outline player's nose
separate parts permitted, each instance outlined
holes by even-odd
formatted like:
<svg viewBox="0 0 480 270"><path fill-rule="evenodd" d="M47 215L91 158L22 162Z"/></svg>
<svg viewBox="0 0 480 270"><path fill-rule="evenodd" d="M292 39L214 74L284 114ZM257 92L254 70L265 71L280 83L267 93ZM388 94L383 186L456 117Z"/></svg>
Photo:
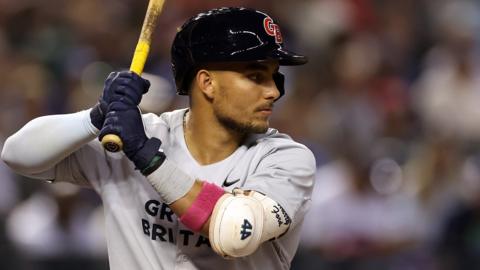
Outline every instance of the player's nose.
<svg viewBox="0 0 480 270"><path fill-rule="evenodd" d="M272 83L268 84L269 85L264 88L264 98L269 100L271 99L275 100L279 98L280 96L280 92L277 87L273 81L272 79Z"/></svg>

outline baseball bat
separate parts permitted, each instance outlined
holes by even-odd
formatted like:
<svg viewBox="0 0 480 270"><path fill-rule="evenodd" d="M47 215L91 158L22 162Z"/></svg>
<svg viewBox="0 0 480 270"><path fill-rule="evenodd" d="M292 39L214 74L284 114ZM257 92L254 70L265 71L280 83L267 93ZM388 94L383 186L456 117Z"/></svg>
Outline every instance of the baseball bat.
<svg viewBox="0 0 480 270"><path fill-rule="evenodd" d="M156 25L157 19L162 10L164 4L164 0L149 0L149 2L145 17L143 23L139 39L136 46L133 57L129 70L141 76L144 66L150 50L151 37ZM117 152L123 149L123 143L120 137L115 134L108 134L103 137L101 142L104 148L108 151L113 152Z"/></svg>

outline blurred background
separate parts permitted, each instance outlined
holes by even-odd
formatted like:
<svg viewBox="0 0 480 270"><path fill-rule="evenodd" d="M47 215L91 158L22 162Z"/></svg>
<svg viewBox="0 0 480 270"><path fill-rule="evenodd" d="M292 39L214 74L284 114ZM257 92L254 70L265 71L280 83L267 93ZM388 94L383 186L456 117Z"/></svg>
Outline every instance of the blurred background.
<svg viewBox="0 0 480 270"><path fill-rule="evenodd" d="M169 49L176 30L188 17L210 8L224 6L246 6L263 10L278 20L288 48L309 55L310 63L302 67L281 69L287 76L286 94L277 104L271 125L310 147L316 156L318 169L311 210L305 220L301 243L291 269L477 269L480 264L480 23L480 0L342 0L210 1L178 0L167 1L154 37L152 51L145 69L145 76L152 81L152 89L142 103L143 110L157 113L187 106L187 98L176 96L170 66ZM91 107L101 93L103 82L110 71L128 68L147 6L148 0L0 0L0 143L33 118L43 115L73 112ZM101 201L92 191L67 185L50 185L16 175L0 161L0 269L108 269L103 228Z"/></svg>

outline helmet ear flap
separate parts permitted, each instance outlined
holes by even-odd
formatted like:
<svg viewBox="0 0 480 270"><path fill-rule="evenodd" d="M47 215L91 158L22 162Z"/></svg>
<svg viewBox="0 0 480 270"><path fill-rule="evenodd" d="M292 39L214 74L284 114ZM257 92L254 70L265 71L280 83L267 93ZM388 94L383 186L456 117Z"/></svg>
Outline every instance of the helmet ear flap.
<svg viewBox="0 0 480 270"><path fill-rule="evenodd" d="M277 100L281 98L284 95L285 91L284 86L285 78L284 74L280 72L277 72L273 74L273 79L275 83L277 88L280 93L279 98L278 96Z"/></svg>

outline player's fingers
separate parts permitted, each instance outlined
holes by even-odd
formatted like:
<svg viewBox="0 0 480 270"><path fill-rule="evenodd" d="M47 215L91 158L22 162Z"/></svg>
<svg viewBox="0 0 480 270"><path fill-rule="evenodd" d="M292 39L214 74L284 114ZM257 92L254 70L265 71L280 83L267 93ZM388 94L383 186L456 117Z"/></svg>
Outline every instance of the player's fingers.
<svg viewBox="0 0 480 270"><path fill-rule="evenodd" d="M103 137L109 134L114 134L120 137L122 137L122 127L114 124L105 124L100 132L99 137L98 137L100 141L104 138Z"/></svg>
<svg viewBox="0 0 480 270"><path fill-rule="evenodd" d="M104 124L100 132L99 137L100 142L106 134L114 134L120 136L121 134L121 125L119 125L120 122L117 111L111 111L109 112L108 112L105 118Z"/></svg>
<svg viewBox="0 0 480 270"><path fill-rule="evenodd" d="M137 105L132 103L124 97L120 96L121 97L116 97L116 100L112 102L108 105L108 109L107 110L108 112L106 116L107 118L109 114L111 112L117 112L124 111L137 108Z"/></svg>
<svg viewBox="0 0 480 270"><path fill-rule="evenodd" d="M120 101L136 106L140 103L142 96L142 92L139 90L133 90L130 86L120 85L116 90L111 101Z"/></svg>

